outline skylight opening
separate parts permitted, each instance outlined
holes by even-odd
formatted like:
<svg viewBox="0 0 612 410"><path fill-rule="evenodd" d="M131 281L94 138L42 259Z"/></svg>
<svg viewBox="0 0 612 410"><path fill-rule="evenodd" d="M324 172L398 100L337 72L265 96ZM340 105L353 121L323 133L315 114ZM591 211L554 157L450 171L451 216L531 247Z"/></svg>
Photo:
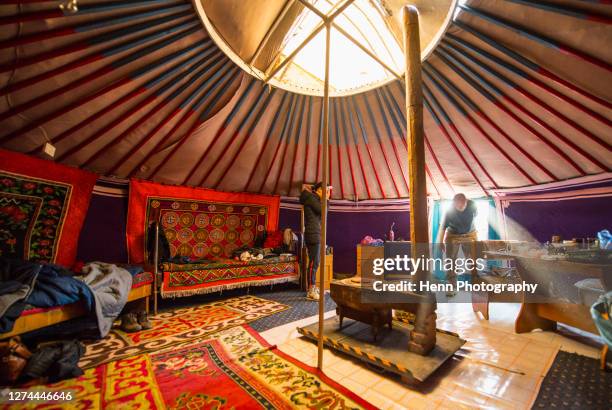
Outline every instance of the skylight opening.
<svg viewBox="0 0 612 410"><path fill-rule="evenodd" d="M278 0L267 2L243 2L249 6L237 7L241 0L195 0L195 4L201 18L211 37L229 57L246 71L270 85L301 94L322 96L324 92L324 84L326 20L323 16L334 16L330 29L330 96L340 96L354 94L373 89L403 77L405 69L403 46L402 10L407 4L419 9L421 58L425 59L433 50L453 17L457 0ZM231 27L244 27L244 30L232 30Z"/></svg>
<svg viewBox="0 0 612 410"><path fill-rule="evenodd" d="M343 30L363 47L368 50L395 72L402 73L403 53L399 43L383 19L383 9L368 0L357 0L336 18L330 34L331 44L331 64L333 68L330 73L330 85L335 92L344 93L358 87L373 85L393 79L396 75L390 72L338 30ZM321 30L307 45L302 48L285 69L276 74L275 78L282 83L291 74L305 77L306 84L315 81L317 89L323 86L324 76L325 31ZM308 8L304 8L282 43L278 63L289 57L322 21L320 17ZM311 3L323 14L331 14L341 2L336 2L313 0Z"/></svg>

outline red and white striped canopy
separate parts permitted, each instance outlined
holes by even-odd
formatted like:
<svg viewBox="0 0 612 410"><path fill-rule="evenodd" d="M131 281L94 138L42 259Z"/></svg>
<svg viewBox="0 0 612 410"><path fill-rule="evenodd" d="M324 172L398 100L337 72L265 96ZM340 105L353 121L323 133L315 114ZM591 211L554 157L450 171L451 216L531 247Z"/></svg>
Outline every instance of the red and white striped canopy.
<svg viewBox="0 0 612 410"><path fill-rule="evenodd" d="M54 160L118 178L134 177L170 183L239 191L297 196L303 182L314 182L321 177L321 99L268 87L236 66L208 36L189 0L79 0L78 12L63 14L58 1L38 0L9 1L0 4L0 147L38 155L47 141L57 148ZM611 171L612 113L612 8L607 1L572 1L472 0L461 3L450 28L423 66L428 192L435 197L448 197L459 191L478 197L497 189L529 186ZM330 163L333 198L353 200L405 198L408 194L403 84L397 81L363 93L330 100Z"/></svg>

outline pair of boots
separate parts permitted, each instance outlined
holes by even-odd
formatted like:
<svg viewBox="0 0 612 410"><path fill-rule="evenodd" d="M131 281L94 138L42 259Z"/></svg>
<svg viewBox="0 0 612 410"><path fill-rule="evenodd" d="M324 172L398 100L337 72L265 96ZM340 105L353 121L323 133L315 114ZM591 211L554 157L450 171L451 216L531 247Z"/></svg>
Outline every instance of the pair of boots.
<svg viewBox="0 0 612 410"><path fill-rule="evenodd" d="M121 329L128 333L151 329L152 325L148 318L146 311L140 311L138 312L126 313L121 316Z"/></svg>

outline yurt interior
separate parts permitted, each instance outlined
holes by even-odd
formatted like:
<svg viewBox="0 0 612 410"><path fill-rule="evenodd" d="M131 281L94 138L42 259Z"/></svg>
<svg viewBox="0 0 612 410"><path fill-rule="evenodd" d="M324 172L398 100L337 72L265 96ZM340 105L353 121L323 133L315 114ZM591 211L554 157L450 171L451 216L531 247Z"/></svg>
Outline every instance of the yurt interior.
<svg viewBox="0 0 612 410"><path fill-rule="evenodd" d="M1 0L0 5L0 409L612 409L612 143L612 1L601 0Z"/></svg>

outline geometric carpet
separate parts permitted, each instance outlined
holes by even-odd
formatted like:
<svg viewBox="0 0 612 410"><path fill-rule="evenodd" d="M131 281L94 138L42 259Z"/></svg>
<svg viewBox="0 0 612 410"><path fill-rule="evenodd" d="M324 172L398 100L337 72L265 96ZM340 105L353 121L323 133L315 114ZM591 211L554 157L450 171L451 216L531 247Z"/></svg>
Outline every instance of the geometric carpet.
<svg viewBox="0 0 612 410"><path fill-rule="evenodd" d="M87 368L94 367L107 362L165 348L186 341L207 336L211 334L228 328L242 325L272 314L284 311L288 306L278 302L247 295L218 301L196 306L183 307L159 312L157 316L150 317L154 328L132 333L125 333L116 326L107 337L101 340L86 343L86 351L79 363L80 368Z"/></svg>
<svg viewBox="0 0 612 410"><path fill-rule="evenodd" d="M252 322L250 326L258 332L262 332L279 326L313 316L318 315L318 302L310 300L305 297L305 292L295 285L286 285L284 286L275 286L272 291L261 288L255 290L251 288L251 293L261 298L274 301L289 306L289 308L277 314L267 316ZM329 293L325 293L325 312L333 310L337 307Z"/></svg>
<svg viewBox="0 0 612 410"><path fill-rule="evenodd" d="M171 299L160 299L160 306L175 309L180 306L192 306L249 294L280 303L291 307L277 314L266 316L248 324L257 331L262 332L278 326L313 316L318 314L318 302L307 299L305 292L301 290L299 285L292 283L287 283L270 286L264 286L234 289L216 293ZM327 292L325 300L325 312L333 310L337 307Z"/></svg>
<svg viewBox="0 0 612 410"><path fill-rule="evenodd" d="M559 351L549 371L546 375L541 385L540 390L532 409L612 409L612 373L601 370L599 360L573 353Z"/></svg>
<svg viewBox="0 0 612 410"><path fill-rule="evenodd" d="M71 408L114 409L351 409L376 408L345 388L308 366L288 356L274 347L269 345L247 325L222 330L211 336L181 343L157 352L138 355L108 363L86 370L83 376L44 386L31 387L26 391L71 392L73 400L69 403L63 403ZM47 408L48 404L30 402L27 406L17 403L4 407L8 409L37 408ZM59 409L62 403L55 403Z"/></svg>

